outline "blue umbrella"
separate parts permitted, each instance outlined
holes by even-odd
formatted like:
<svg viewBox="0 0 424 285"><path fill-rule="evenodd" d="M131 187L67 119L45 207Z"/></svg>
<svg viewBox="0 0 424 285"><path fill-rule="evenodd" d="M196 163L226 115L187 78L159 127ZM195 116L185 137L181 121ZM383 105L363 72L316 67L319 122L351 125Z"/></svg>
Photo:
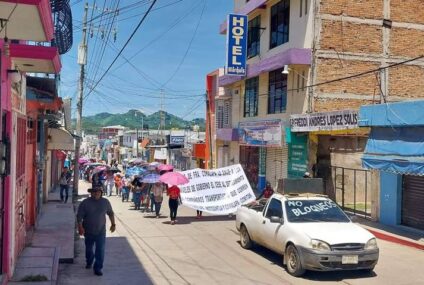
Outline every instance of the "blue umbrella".
<svg viewBox="0 0 424 285"><path fill-rule="evenodd" d="M154 183L159 182L160 175L155 173L152 173L145 175L142 180L143 183Z"/></svg>
<svg viewBox="0 0 424 285"><path fill-rule="evenodd" d="M133 176L136 176L141 175L147 171L143 168L139 167L132 167L127 169L125 174L127 177L135 175Z"/></svg>

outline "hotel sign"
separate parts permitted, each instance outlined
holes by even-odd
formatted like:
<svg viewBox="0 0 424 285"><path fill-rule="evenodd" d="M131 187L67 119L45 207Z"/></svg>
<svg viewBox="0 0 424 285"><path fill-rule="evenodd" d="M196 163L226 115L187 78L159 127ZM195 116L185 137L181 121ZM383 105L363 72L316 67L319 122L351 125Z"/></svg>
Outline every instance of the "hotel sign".
<svg viewBox="0 0 424 285"><path fill-rule="evenodd" d="M341 111L330 112L322 113L315 113L298 115L294 115L290 116L290 123L292 132L300 132L323 131L344 130L349 129L353 129L358 128L358 112L355 110L343 110Z"/></svg>
<svg viewBox="0 0 424 285"><path fill-rule="evenodd" d="M227 45L226 67L225 71L227 75L246 76L246 65L247 43L248 19L249 18L245 15L229 14L228 17Z"/></svg>

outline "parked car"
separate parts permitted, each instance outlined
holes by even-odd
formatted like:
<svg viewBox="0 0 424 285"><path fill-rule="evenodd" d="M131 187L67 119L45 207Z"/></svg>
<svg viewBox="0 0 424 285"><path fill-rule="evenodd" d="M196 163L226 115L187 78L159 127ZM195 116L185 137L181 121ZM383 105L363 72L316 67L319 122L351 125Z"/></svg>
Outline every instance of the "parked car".
<svg viewBox="0 0 424 285"><path fill-rule="evenodd" d="M375 236L366 230L351 221L347 215L340 209L338 205L324 195L309 194L289 195L275 194L270 198L261 200L255 203L243 206L238 210L236 218L236 226L240 233L240 240L242 248L249 249L255 242L273 251L283 255L283 261L289 274L296 276L302 276L306 270L321 271L346 270L361 270L372 271L378 262L379 252Z"/></svg>

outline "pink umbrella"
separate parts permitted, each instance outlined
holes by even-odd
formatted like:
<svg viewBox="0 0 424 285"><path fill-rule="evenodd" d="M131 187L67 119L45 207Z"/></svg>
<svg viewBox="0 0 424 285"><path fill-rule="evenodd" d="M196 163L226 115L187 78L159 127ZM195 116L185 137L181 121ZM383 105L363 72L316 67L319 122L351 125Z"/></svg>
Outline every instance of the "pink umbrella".
<svg viewBox="0 0 424 285"><path fill-rule="evenodd" d="M106 170L109 168L106 166L98 166L94 168L92 174L98 173L102 171Z"/></svg>
<svg viewBox="0 0 424 285"><path fill-rule="evenodd" d="M89 162L89 159L85 158L79 158L78 163L81 164L85 164L85 163Z"/></svg>
<svg viewBox="0 0 424 285"><path fill-rule="evenodd" d="M159 180L164 183L166 183L172 185L180 185L188 183L189 181L184 175L178 172L168 172L162 175L161 176Z"/></svg>
<svg viewBox="0 0 424 285"><path fill-rule="evenodd" d="M172 165L168 164L162 164L164 165L159 165L158 168L159 171L170 171L174 169L174 167Z"/></svg>

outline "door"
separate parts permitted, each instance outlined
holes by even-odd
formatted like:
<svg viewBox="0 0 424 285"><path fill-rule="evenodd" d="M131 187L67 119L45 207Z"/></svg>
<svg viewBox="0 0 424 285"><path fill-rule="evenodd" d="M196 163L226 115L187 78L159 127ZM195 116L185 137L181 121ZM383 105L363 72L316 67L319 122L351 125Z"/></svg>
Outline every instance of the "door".
<svg viewBox="0 0 424 285"><path fill-rule="evenodd" d="M283 248L283 244L281 240L279 240L280 235L283 225L282 223L271 223L270 219L273 216L279 217L281 220L283 217L282 203L279 199L272 198L266 211L265 216L263 216L261 226L262 230L261 231L261 236L263 237L264 245L265 246L270 249L277 252L282 252Z"/></svg>
<svg viewBox="0 0 424 285"><path fill-rule="evenodd" d="M259 166L259 147L241 146L240 149L240 164L241 164L243 168L247 178L253 190L256 191L257 189L258 182Z"/></svg>
<svg viewBox="0 0 424 285"><path fill-rule="evenodd" d="M25 218L26 190L25 167L26 136L26 119L22 118L18 116L16 122L16 132L15 136L16 140L15 142L16 146L16 169L15 173L16 177L15 203L15 257L19 257L18 256L25 246L26 226Z"/></svg>
<svg viewBox="0 0 424 285"><path fill-rule="evenodd" d="M419 229L424 230L424 206L423 208L424 200L424 177L416 176L404 175L403 178L402 212L401 220L402 224L408 226Z"/></svg>

